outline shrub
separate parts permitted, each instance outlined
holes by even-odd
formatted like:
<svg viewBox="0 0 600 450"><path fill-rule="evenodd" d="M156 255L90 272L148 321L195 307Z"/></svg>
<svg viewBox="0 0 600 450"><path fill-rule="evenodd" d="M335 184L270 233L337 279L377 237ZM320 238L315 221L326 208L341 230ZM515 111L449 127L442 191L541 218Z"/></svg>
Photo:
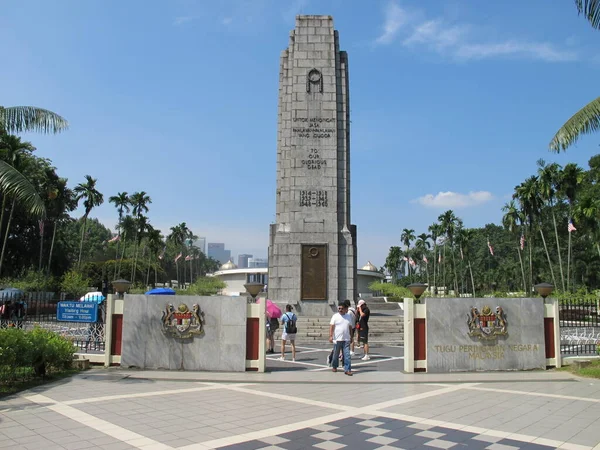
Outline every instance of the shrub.
<svg viewBox="0 0 600 450"><path fill-rule="evenodd" d="M86 293L88 288L90 285L90 280L77 271L72 270L64 274L61 284L61 288L63 292L67 294L68 298L74 299L73 298L77 299Z"/></svg>
<svg viewBox="0 0 600 450"><path fill-rule="evenodd" d="M413 298L412 294L408 288L404 287L391 283L382 283L378 281L374 281L368 286L371 291L376 292L380 292L383 296L388 297L393 301L401 301L405 298Z"/></svg>
<svg viewBox="0 0 600 450"><path fill-rule="evenodd" d="M177 290L176 293L178 295L196 295L205 296L216 295L220 290L225 288L226 284L221 280L215 277L200 277L186 290Z"/></svg>
<svg viewBox="0 0 600 450"><path fill-rule="evenodd" d="M0 286L7 287L12 287L20 289L26 292L46 292L55 291L57 287L56 279L41 272L34 270L30 270L22 276L18 278L5 278L0 281Z"/></svg>

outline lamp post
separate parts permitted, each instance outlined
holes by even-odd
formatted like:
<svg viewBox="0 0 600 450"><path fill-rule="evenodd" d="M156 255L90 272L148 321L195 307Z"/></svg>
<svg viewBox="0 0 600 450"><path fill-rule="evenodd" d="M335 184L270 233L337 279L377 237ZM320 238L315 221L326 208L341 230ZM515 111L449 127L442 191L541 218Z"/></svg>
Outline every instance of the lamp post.
<svg viewBox="0 0 600 450"><path fill-rule="evenodd" d="M412 283L407 286L407 287L411 292L414 296L417 302L419 302L419 299L424 292L427 287L425 284L421 283Z"/></svg>
<svg viewBox="0 0 600 450"><path fill-rule="evenodd" d="M111 285L112 284L114 289L118 296L118 298L123 298L124 294L129 288L131 284L131 282L127 280L123 279L119 279L119 280L112 281Z"/></svg>
<svg viewBox="0 0 600 450"><path fill-rule="evenodd" d="M534 286L535 290L539 293L542 298L545 299L553 292L554 288L553 284L543 282L545 283L540 283Z"/></svg>
<svg viewBox="0 0 600 450"><path fill-rule="evenodd" d="M264 284L259 282L250 282L245 284L244 285L244 286L250 295L252 299L251 303L255 303L256 299L256 296L261 292L264 287Z"/></svg>

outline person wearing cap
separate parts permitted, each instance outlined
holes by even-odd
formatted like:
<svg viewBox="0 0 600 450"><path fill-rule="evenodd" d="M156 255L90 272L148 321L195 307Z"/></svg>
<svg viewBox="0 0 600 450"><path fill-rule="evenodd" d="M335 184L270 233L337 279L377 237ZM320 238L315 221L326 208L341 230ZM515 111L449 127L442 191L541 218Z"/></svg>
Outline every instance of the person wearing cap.
<svg viewBox="0 0 600 450"><path fill-rule="evenodd" d="M357 311L359 316L357 324L358 336L358 342L363 345L364 353L362 360L366 361L370 360L369 352L368 337L369 328L368 323L370 315L370 311L365 301L362 298L357 305Z"/></svg>

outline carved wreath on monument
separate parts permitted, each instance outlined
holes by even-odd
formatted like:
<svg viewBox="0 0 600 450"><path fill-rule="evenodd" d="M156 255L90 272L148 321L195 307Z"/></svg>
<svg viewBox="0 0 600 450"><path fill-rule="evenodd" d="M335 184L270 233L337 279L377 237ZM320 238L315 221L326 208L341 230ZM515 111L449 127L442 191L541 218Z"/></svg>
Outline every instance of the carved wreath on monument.
<svg viewBox="0 0 600 450"><path fill-rule="evenodd" d="M181 339L193 338L195 336L200 336L204 334L203 326L205 321L204 317L204 313L198 305L195 303L190 311L187 305L182 303L175 309L173 303L168 303L163 311L161 320L162 326L162 330L165 335Z"/></svg>
<svg viewBox="0 0 600 450"><path fill-rule="evenodd" d="M493 340L500 336L508 336L506 315L501 307L497 306L494 313L490 306L484 306L481 312L475 307L473 306L468 314L467 321L469 329L469 336L476 337L482 340Z"/></svg>
<svg viewBox="0 0 600 450"><path fill-rule="evenodd" d="M308 93L311 93L312 89L316 89L318 93L323 93L323 80L322 75L320 71L316 69L312 69L307 73L306 89Z"/></svg>

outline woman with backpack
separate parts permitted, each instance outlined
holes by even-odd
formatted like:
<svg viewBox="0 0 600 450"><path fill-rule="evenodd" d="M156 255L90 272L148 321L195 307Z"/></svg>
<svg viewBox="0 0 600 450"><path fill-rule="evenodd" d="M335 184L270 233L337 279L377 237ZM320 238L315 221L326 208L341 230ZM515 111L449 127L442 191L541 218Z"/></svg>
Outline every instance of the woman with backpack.
<svg viewBox="0 0 600 450"><path fill-rule="evenodd" d="M292 305L287 304L286 307L286 312L281 316L281 320L283 328L282 333L282 346L281 344L282 354L279 360L285 360L285 351L286 341L289 340L292 348L292 361L295 361L296 355L295 339L297 331L296 323L297 317L292 311Z"/></svg>

